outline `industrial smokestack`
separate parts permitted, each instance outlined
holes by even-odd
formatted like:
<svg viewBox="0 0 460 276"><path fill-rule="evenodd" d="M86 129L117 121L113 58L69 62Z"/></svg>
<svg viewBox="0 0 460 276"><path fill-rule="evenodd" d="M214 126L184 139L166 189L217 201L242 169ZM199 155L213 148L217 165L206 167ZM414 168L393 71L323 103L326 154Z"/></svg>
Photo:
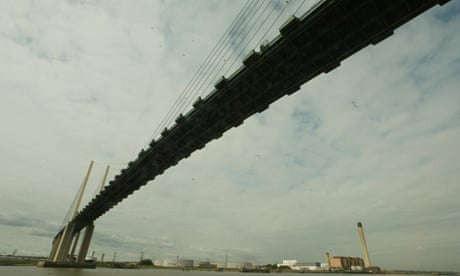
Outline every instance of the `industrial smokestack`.
<svg viewBox="0 0 460 276"><path fill-rule="evenodd" d="M365 267L370 267L371 265L371 263L369 257L367 246L365 238L363 229L362 224L363 223L359 222L357 224L359 236L360 236L362 248L363 249L364 261Z"/></svg>
<svg viewBox="0 0 460 276"><path fill-rule="evenodd" d="M328 266L329 271L331 268L331 261L330 256L328 252L325 253Z"/></svg>

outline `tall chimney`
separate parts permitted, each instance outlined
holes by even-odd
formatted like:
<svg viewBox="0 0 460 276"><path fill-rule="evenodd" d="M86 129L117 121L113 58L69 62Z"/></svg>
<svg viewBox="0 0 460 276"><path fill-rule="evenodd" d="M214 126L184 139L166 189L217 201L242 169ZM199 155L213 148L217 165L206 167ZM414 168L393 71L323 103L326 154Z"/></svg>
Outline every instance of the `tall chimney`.
<svg viewBox="0 0 460 276"><path fill-rule="evenodd" d="M328 266L329 271L331 268L331 261L330 256L328 252L325 253Z"/></svg>
<svg viewBox="0 0 460 276"><path fill-rule="evenodd" d="M370 267L371 265L371 263L369 257L367 246L365 238L363 229L362 224L363 223L359 222L357 224L359 236L360 236L362 248L363 249L364 261L365 267Z"/></svg>

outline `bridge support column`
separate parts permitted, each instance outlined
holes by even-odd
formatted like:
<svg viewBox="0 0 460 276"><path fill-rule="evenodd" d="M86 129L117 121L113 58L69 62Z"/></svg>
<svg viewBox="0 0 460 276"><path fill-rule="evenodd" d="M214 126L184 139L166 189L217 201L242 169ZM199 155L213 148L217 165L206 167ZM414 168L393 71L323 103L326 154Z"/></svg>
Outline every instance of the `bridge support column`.
<svg viewBox="0 0 460 276"><path fill-rule="evenodd" d="M73 242L73 243L71 251L69 258L70 262L73 262L77 260L74 260L74 256L77 245L79 240L80 232L78 232L74 235Z"/></svg>
<svg viewBox="0 0 460 276"><path fill-rule="evenodd" d="M83 264L87 255L89 248L92 236L95 228L94 223L92 223L85 227L85 232L80 249L77 261L78 263Z"/></svg>
<svg viewBox="0 0 460 276"><path fill-rule="evenodd" d="M73 236L74 225L73 223L69 223L65 228L62 234L58 248L53 260L55 262L66 262L68 259L69 252L71 247L74 235Z"/></svg>
<svg viewBox="0 0 460 276"><path fill-rule="evenodd" d="M79 207L92 169L94 162L95 161L91 161L85 177L80 190L77 195L77 199L74 206L72 215L71 220L65 227L61 236L57 249L56 254L54 254L53 262L68 262L72 256L69 256L70 252L70 247L72 246L72 242L74 238L74 227L75 225L73 221L78 212Z"/></svg>
<svg viewBox="0 0 460 276"><path fill-rule="evenodd" d="M86 226L85 231L81 245L80 244L80 249L77 260L77 263L82 264L85 262L85 259L87 255L92 237L95 227L94 222L92 222ZM102 180L98 191L102 191L104 188L105 183L109 172L110 166L107 166Z"/></svg>
<svg viewBox="0 0 460 276"><path fill-rule="evenodd" d="M78 253L75 259L75 252L77 249L79 243L80 231L75 231L78 224L76 220L79 208L93 165L93 161L91 161L86 175L76 199L72 214L69 221L53 240L50 255L47 261L42 261L37 264L38 266L49 267L62 267L95 268L95 262L91 263L85 263L85 259L88 252L91 240L95 227L93 222L89 223L85 228L85 232ZM99 188L99 192L103 190L110 166L107 166L103 179Z"/></svg>
<svg viewBox="0 0 460 276"><path fill-rule="evenodd" d="M49 256L48 261L53 261L55 257L60 241L62 237L62 234L57 236L53 239L52 246L52 248Z"/></svg>

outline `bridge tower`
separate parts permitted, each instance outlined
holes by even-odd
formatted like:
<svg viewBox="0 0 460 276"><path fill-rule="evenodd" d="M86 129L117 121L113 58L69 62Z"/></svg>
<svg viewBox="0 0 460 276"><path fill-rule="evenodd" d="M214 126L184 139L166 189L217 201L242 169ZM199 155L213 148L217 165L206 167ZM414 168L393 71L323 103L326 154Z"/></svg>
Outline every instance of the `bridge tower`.
<svg viewBox="0 0 460 276"><path fill-rule="evenodd" d="M96 264L92 264L91 266L85 265L85 259L87 255L94 230L94 222L92 222L85 227L82 241L77 255L74 254L77 249L81 231L75 232L75 219L78 213L81 202L94 162L91 161L82 185L77 195L76 201L69 220L62 231L53 239L51 251L47 261L38 263L38 266L49 267L90 267ZM99 192L103 190L108 174L110 168L108 165L98 190Z"/></svg>
<svg viewBox="0 0 460 276"><path fill-rule="evenodd" d="M86 258L89 247L94 230L95 226L93 221L85 227L85 232L78 256L77 261L77 263L82 264L86 263L85 262L85 258ZM99 188L99 192L101 192L104 188L105 183L107 178L110 167L111 166L107 166L102 180Z"/></svg>

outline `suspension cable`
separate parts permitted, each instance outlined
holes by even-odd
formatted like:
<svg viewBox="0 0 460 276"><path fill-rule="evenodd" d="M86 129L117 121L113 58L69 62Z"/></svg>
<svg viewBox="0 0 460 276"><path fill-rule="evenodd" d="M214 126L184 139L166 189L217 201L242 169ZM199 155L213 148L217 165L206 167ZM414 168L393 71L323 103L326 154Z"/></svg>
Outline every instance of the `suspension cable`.
<svg viewBox="0 0 460 276"><path fill-rule="evenodd" d="M212 59L210 67L209 65L204 73L200 76L201 80L196 82L189 92L186 99L185 97L178 108L178 112L174 115L177 115L185 111L188 106L189 102L193 100L196 94L193 92L200 82L203 83L202 79L208 79L210 75L215 69L218 65L219 60L221 60L222 52L227 48L226 52L230 47L227 42L227 40L230 40L232 36L232 33L240 33L239 29L245 29L248 21L248 15L252 14L252 10L256 7L253 5L246 13L245 15L241 16L242 20L239 24L239 26L234 28L231 30L221 46L225 46L224 48L220 49L219 53ZM250 21L254 15L252 15L249 19ZM253 2L254 4L257 0ZM208 77L205 76L208 75Z"/></svg>
<svg viewBox="0 0 460 276"><path fill-rule="evenodd" d="M247 12L248 8L254 2L247 1L233 20L231 24L227 29L204 61L194 75L175 102L171 107L161 122L155 130L153 136L150 140L157 136L159 132L165 125L176 110L179 104L187 93L193 83L196 82L197 78L210 61L215 54L217 50L221 47L225 38L235 26L239 23L241 19L243 14Z"/></svg>
<svg viewBox="0 0 460 276"><path fill-rule="evenodd" d="M210 73L198 88L193 95L192 100L193 100L200 91L207 91L202 89L205 88L213 84L209 82L214 81L217 75L221 72L228 60L228 53L232 48L233 47L228 47L224 54L225 57L223 63L218 70L217 69L217 65L214 67L212 71L216 72L216 71L218 72L214 74L213 78L210 79L211 75ZM244 34L240 32L236 34L240 39L240 40L236 46L237 49L244 41L254 27L257 22L261 16L268 6L269 5L267 5L262 13L256 19L251 25L248 30L242 30L246 32ZM263 5L263 2L257 9L255 13L253 13L253 15L251 19L257 14ZM187 107L190 103L189 101L188 104L184 107ZM204 94L203 92L200 94ZM203 86L208 85L205 87Z"/></svg>

